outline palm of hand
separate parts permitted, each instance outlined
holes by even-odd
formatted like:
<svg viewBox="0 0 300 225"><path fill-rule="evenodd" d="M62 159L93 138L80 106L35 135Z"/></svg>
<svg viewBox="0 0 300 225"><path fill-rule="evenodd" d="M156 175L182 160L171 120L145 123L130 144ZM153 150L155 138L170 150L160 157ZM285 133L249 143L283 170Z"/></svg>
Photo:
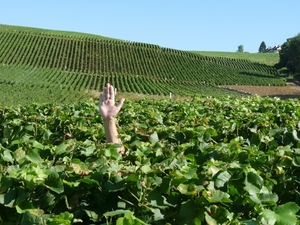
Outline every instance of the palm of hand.
<svg viewBox="0 0 300 225"><path fill-rule="evenodd" d="M115 103L115 95L113 86L109 84L107 84L100 96L99 103L99 110L103 119L109 119L116 116L117 114L120 110L123 104L124 100L123 98L116 106Z"/></svg>
<svg viewBox="0 0 300 225"><path fill-rule="evenodd" d="M100 104L100 112L103 118L106 119L116 116L116 114L117 114L119 110L118 109L115 105L115 104L114 100L110 99L106 100L101 103Z"/></svg>

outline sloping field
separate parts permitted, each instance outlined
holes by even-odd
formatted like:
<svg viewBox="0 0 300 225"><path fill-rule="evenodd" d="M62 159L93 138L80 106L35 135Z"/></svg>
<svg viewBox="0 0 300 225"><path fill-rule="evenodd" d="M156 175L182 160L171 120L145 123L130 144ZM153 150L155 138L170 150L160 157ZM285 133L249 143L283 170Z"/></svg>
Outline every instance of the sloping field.
<svg viewBox="0 0 300 225"><path fill-rule="evenodd" d="M254 53L242 52L244 53L236 52L218 52L210 51L212 52L204 51L194 51L194 53L196 53L208 56L215 57L227 58L238 59L243 59L252 61L272 66L279 62L279 54L277 53Z"/></svg>
<svg viewBox="0 0 300 225"><path fill-rule="evenodd" d="M230 90L234 90L240 93L243 93L251 95L256 95L272 97L278 97L282 99L295 98L296 98L300 99L300 87L299 82L289 82L288 81L287 86L256 86L240 85L236 85L222 86Z"/></svg>
<svg viewBox="0 0 300 225"><path fill-rule="evenodd" d="M49 89L54 88L60 93L75 91L100 90L108 82L112 83L119 90L123 92L138 93L153 95L167 95L172 94L179 95L240 96L235 92L219 88L220 85L259 85L284 86L286 82L279 77L277 71L274 67L244 59L222 58L166 48L155 45L111 39L100 36L79 33L52 31L41 29L0 25L0 85L12 85L18 90L36 87ZM1 95L11 95L7 91ZM57 96L56 101L61 98ZM31 95L36 95L33 91Z"/></svg>

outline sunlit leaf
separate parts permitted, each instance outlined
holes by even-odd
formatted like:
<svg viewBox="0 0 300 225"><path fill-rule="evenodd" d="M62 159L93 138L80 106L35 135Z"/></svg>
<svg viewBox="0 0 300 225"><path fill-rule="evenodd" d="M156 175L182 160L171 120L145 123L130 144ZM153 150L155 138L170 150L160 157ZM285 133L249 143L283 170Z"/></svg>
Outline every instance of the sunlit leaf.
<svg viewBox="0 0 300 225"><path fill-rule="evenodd" d="M24 213L22 218L21 225L26 225L30 224L35 225L39 225L44 223L42 218L43 212L43 210L39 209L30 209Z"/></svg>
<svg viewBox="0 0 300 225"><path fill-rule="evenodd" d="M224 202L232 202L232 200L230 200L230 195L226 193L219 190L214 190L210 191L207 191L205 195L206 199L211 203Z"/></svg>
<svg viewBox="0 0 300 225"><path fill-rule="evenodd" d="M160 209L156 208L150 208L150 210L151 210L153 214L154 220L155 221L163 220L164 219L164 215L161 213Z"/></svg>
<svg viewBox="0 0 300 225"><path fill-rule="evenodd" d="M48 224L51 225L60 225L58 224L70 225L72 224L73 216L74 218L73 214L72 214L68 212L65 212L61 213L59 215L55 215L54 217L49 220L52 221Z"/></svg>
<svg viewBox="0 0 300 225"><path fill-rule="evenodd" d="M151 143L155 143L159 141L159 138L157 132L155 132L149 136L149 140Z"/></svg>
<svg viewBox="0 0 300 225"><path fill-rule="evenodd" d="M35 140L32 142L32 146L35 148L39 149L43 149L44 147L42 144Z"/></svg>
<svg viewBox="0 0 300 225"><path fill-rule="evenodd" d="M300 209L300 208L297 203L292 202L288 202L288 203L279 206L273 211L279 216L275 216L277 217L277 223L280 225L291 225L296 223L297 221L297 213Z"/></svg>
<svg viewBox="0 0 300 225"><path fill-rule="evenodd" d="M10 151L7 149L6 149L2 152L4 153L1 153L2 160L9 162L11 162L11 164L14 160L12 156Z"/></svg>
<svg viewBox="0 0 300 225"><path fill-rule="evenodd" d="M43 160L39 154L39 153L38 149L29 149L26 155L26 158L30 161L37 164L43 161Z"/></svg>
<svg viewBox="0 0 300 225"><path fill-rule="evenodd" d="M26 160L26 152L20 148L18 149L15 151L14 150L13 156L18 163L21 164Z"/></svg>
<svg viewBox="0 0 300 225"><path fill-rule="evenodd" d="M55 150L55 153L58 155L65 153L66 153L68 146L67 144L63 143L59 145L58 145Z"/></svg>
<svg viewBox="0 0 300 225"><path fill-rule="evenodd" d="M228 182L231 177L231 175L226 171L222 171L224 172L219 173L216 178L215 181L215 186L218 188L223 187L226 182Z"/></svg>
<svg viewBox="0 0 300 225"><path fill-rule="evenodd" d="M297 130L293 130L292 135L293 133L293 136L296 141L300 141L300 139L298 137Z"/></svg>
<svg viewBox="0 0 300 225"><path fill-rule="evenodd" d="M141 168L142 171L146 174L151 172L152 170L150 166L148 165L143 165Z"/></svg>
<svg viewBox="0 0 300 225"><path fill-rule="evenodd" d="M260 219L261 222L263 223L283 225L292 225L296 224L297 220L297 212L298 212L300 208L299 207L296 203L292 202L288 202L288 203L279 206L272 211L267 209L263 210Z"/></svg>

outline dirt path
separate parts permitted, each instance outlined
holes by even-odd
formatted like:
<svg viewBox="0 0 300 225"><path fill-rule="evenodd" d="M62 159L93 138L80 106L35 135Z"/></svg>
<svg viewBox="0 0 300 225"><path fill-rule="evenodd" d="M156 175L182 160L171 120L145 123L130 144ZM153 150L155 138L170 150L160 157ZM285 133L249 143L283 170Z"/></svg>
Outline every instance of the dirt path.
<svg viewBox="0 0 300 225"><path fill-rule="evenodd" d="M279 97L282 99L291 98L296 98L300 99L300 83L293 82L289 82L288 81L287 86L251 86L233 85L221 86L223 87L231 90L235 90L243 93L247 93L253 95L257 94L258 95L262 96Z"/></svg>

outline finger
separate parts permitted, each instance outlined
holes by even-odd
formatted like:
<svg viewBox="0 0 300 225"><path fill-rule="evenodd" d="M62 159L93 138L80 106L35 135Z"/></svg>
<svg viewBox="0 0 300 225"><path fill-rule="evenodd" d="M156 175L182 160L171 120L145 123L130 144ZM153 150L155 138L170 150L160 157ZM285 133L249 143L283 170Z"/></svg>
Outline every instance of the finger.
<svg viewBox="0 0 300 225"><path fill-rule="evenodd" d="M110 98L113 100L115 100L115 96L114 87L111 85L110 84L109 90Z"/></svg>
<svg viewBox="0 0 300 225"><path fill-rule="evenodd" d="M104 94L102 92L99 97L99 104L103 104L101 103L104 102Z"/></svg>
<svg viewBox="0 0 300 225"><path fill-rule="evenodd" d="M108 82L104 90L105 92L105 96L106 100L110 98L110 92L109 94L110 90L109 92L110 86L110 85Z"/></svg>
<svg viewBox="0 0 300 225"><path fill-rule="evenodd" d="M103 93L101 93L99 99L99 111L100 109L101 106L104 101L104 97Z"/></svg>

